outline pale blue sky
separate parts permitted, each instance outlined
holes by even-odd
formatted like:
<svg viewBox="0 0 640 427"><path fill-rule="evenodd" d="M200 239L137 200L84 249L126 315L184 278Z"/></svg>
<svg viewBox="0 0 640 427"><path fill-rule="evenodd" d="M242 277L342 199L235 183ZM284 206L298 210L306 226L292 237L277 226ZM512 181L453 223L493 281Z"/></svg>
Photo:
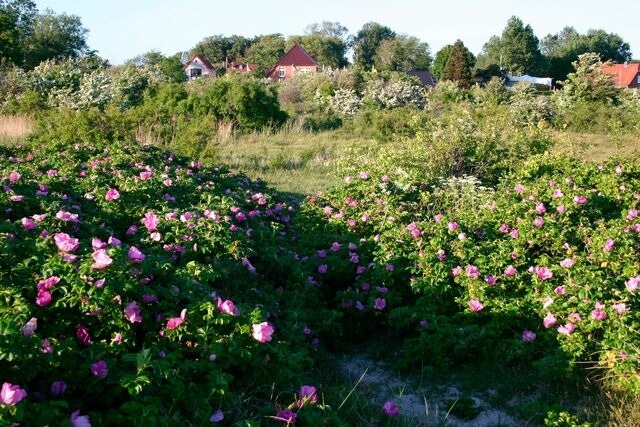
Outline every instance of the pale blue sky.
<svg viewBox="0 0 640 427"><path fill-rule="evenodd" d="M319 1L299 0L178 0L35 0L40 12L50 7L54 12L78 15L88 30L88 45L115 65L152 49L168 55L189 49L205 37L218 34L228 36L235 34L251 37L262 34L281 33L286 36L303 34L307 25L324 21L338 22L347 27L352 35L358 32L365 23L373 21L387 26L396 32L416 37L429 44L433 56L443 46L459 39L475 54L479 53L484 43L493 35L500 35L510 17L515 15L531 26L539 40L550 33L555 34L565 26L572 26L581 34L590 29L600 29L617 34L630 44L634 59L640 59L640 32L638 22L640 15L640 0L610 0L605 2L589 0L540 0L534 1L510 0L357 0L323 0Z"/></svg>

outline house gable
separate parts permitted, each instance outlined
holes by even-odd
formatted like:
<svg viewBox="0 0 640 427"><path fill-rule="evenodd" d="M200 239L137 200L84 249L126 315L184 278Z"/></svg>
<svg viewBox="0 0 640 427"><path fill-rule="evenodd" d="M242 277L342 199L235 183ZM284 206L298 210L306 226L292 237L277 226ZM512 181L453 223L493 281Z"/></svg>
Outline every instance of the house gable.
<svg viewBox="0 0 640 427"><path fill-rule="evenodd" d="M640 88L640 64L636 63L630 64L624 63L626 64L620 64L606 65L601 68L603 72L610 75L616 87L621 88Z"/></svg>
<svg viewBox="0 0 640 427"><path fill-rule="evenodd" d="M199 78L205 76L209 76L214 77L216 74L215 70L212 64L203 56L199 54L196 54L184 65L183 70L188 79L194 79Z"/></svg>
<svg viewBox="0 0 640 427"><path fill-rule="evenodd" d="M314 73L318 71L319 67L317 63L299 44L296 44L277 61L275 65L266 72L266 77L270 78L273 80L283 80L289 78L298 73Z"/></svg>

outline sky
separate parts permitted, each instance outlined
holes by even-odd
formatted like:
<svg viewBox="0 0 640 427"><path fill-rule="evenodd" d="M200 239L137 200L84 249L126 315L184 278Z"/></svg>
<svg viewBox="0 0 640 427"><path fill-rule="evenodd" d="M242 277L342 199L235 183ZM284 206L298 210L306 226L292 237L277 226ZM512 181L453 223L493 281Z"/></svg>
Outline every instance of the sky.
<svg viewBox="0 0 640 427"><path fill-rule="evenodd" d="M308 25L325 21L337 22L348 28L350 34L356 34L366 22L375 22L387 26L397 33L416 37L430 46L432 57L444 46L460 39L470 51L477 55L491 36L501 34L511 16L516 16L531 27L539 39L559 32L566 26L572 26L582 35L590 29L598 29L617 34L630 45L633 58L640 59L640 31L637 26L640 13L640 0L610 0L605 2L590 0L539 0L535 1L509 0L321 0L230 0L34 0L40 12L48 8L55 12L79 16L84 27L89 30L87 40L89 47L113 65L118 65L140 54L153 50L169 55L189 50L206 37L216 35L230 36L234 34L250 37L265 34L302 35Z"/></svg>

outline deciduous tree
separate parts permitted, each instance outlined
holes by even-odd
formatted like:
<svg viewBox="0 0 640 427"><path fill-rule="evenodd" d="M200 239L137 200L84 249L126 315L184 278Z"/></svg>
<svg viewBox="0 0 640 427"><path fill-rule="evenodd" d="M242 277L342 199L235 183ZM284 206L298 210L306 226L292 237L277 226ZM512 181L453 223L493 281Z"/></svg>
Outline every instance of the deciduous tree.
<svg viewBox="0 0 640 427"><path fill-rule="evenodd" d="M4 62L9 64L21 66L23 59L23 47L26 40L32 31L33 22L37 13L37 9L35 3L30 0L0 0L0 64Z"/></svg>
<svg viewBox="0 0 640 427"><path fill-rule="evenodd" d="M541 54L538 45L538 40L533 31L530 25L526 25L518 18L513 16L508 20L507 24L500 37L494 36L483 46L483 50L481 54L478 58L478 68L487 68L492 64L498 64L500 68L505 69L510 75L521 75L527 73L536 73L540 67L541 61Z"/></svg>
<svg viewBox="0 0 640 427"><path fill-rule="evenodd" d="M370 22L365 24L356 35L354 41L354 63L362 67L370 69L374 64L374 59L380 45L384 40L388 40L395 37L396 33L388 27L375 22Z"/></svg>
<svg viewBox="0 0 640 427"><path fill-rule="evenodd" d="M428 44L421 41L415 37L405 36L397 36L390 39L386 39L381 42L374 56L374 64L376 68L380 70L397 71L405 72L419 70L428 70L431 64L431 58Z"/></svg>
<svg viewBox="0 0 640 427"><path fill-rule="evenodd" d="M245 61L256 64L258 73L263 73L274 65L279 58L285 53L285 40L282 34L277 33L274 34L258 36L252 44L247 50L245 56Z"/></svg>
<svg viewBox="0 0 640 427"><path fill-rule="evenodd" d="M80 18L74 15L58 14L48 9L43 13L36 16L33 22L32 30L25 42L24 53L24 67L33 68L41 62L50 59L57 60L65 58L76 58L90 52L86 40L87 29L83 27Z"/></svg>

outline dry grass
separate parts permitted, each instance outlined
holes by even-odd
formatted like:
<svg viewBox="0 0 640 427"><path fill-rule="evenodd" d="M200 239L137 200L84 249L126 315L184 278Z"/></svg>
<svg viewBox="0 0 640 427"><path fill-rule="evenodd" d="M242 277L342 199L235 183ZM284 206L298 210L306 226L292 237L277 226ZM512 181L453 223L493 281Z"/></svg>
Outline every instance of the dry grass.
<svg viewBox="0 0 640 427"><path fill-rule="evenodd" d="M10 138L22 138L29 134L34 129L34 120L28 116L24 115L18 115L8 116L0 115L0 135Z"/></svg>
<svg viewBox="0 0 640 427"><path fill-rule="evenodd" d="M631 134L614 136L605 134L578 133L564 132L557 132L554 136L556 143L553 149L554 152L570 155L581 159L601 162L613 157L634 157L640 155L640 135L635 135Z"/></svg>

